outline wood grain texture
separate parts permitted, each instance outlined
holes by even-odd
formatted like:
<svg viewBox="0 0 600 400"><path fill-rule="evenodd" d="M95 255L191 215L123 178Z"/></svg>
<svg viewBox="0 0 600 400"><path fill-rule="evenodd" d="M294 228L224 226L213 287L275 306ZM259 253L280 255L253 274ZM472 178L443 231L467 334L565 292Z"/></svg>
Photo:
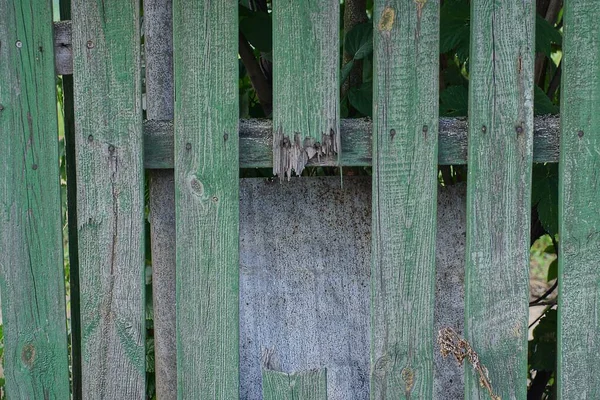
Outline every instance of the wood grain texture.
<svg viewBox="0 0 600 400"><path fill-rule="evenodd" d="M263 384L263 400L327 400L327 373L325 368L321 369L302 372L291 374L265 369L262 370Z"/></svg>
<svg viewBox="0 0 600 400"><path fill-rule="evenodd" d="M340 123L342 153L339 162L331 157L313 158L306 165L315 166L333 166L337 165L348 166L371 166L372 160L371 152L372 144L371 133L372 125L369 119L342 119ZM239 132L240 168L272 168L272 125L270 120L262 119L251 119L249 120L240 120ZM144 164L146 169L173 169L173 123L169 121L155 121L149 120L144 122ZM438 165L463 165L467 163L467 131L468 125L466 119L452 118L439 118ZM539 163L557 163L559 156L559 118L551 116L535 118L534 147L533 161Z"/></svg>
<svg viewBox="0 0 600 400"><path fill-rule="evenodd" d="M469 135L465 304L465 335L489 372L494 392L504 400L526 398L527 380L527 334L529 286L528 282L530 229L533 116L534 0L497 2L491 1L472 1L469 101ZM471 368L465 370L466 399L488 398L488 394Z"/></svg>
<svg viewBox="0 0 600 400"><path fill-rule="evenodd" d="M77 200L81 297L82 391L84 399L144 398L145 394L144 207L144 185L142 155L142 118L141 99L139 2L131 0L74 0L72 4L73 26L74 84L77 174Z"/></svg>
<svg viewBox="0 0 600 400"><path fill-rule="evenodd" d="M239 397L238 307L239 232L238 123L238 27L238 0L212 0L201 2L176 0L173 5L175 93L175 161L177 316L177 375L179 399L234 399Z"/></svg>
<svg viewBox="0 0 600 400"><path fill-rule="evenodd" d="M565 2L563 75L561 104L562 124L559 193L559 266L558 391L558 399L600 399L600 273L598 268L600 264L600 44L600 11L597 0L570 0Z"/></svg>
<svg viewBox="0 0 600 400"><path fill-rule="evenodd" d="M164 400L176 399L177 393L176 342L176 282L175 203L174 170L151 170L150 174L150 197L149 201L151 234L153 312L154 320L155 380L157 398ZM144 10L146 85L146 117L151 120L172 120L174 112L173 67L172 50L173 52L172 0L145 0L143 4Z"/></svg>
<svg viewBox="0 0 600 400"><path fill-rule="evenodd" d="M341 149L339 123L339 32L340 4L338 0L322 0L309 4L303 1L275 0L272 5L273 13L273 120L274 127L273 146L273 173L281 178L290 177L293 171L300 176L308 160L314 157L329 156L338 157Z"/></svg>
<svg viewBox="0 0 600 400"><path fill-rule="evenodd" d="M432 398L433 381L435 261L437 173L438 101L439 1L428 1L383 0L375 2L374 17L374 51L373 194L372 206L373 210L371 289L371 399L389 399Z"/></svg>
<svg viewBox="0 0 600 400"><path fill-rule="evenodd" d="M63 263L61 207L58 161L58 143L52 31L52 8L50 2L33 0L0 0L0 139L3 150L0 169L0 288L4 329L4 349L3 364L7 395L12 399L69 399L68 360Z"/></svg>

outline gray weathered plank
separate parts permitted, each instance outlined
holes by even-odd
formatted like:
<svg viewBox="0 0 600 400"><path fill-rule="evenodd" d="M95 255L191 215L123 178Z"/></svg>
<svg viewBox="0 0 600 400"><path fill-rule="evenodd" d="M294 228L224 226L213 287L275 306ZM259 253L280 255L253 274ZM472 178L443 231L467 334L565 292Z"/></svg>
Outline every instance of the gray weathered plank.
<svg viewBox="0 0 600 400"><path fill-rule="evenodd" d="M342 119L340 123L342 153L339 162L329 157L322 157L320 161L314 158L306 165L315 166L371 166L371 122L366 119ZM240 120L239 134L240 168L272 168L272 125L270 120L252 119L250 120ZM153 121L149 120L144 122L144 145L145 167L149 169L166 169L173 168L173 124L169 121ZM458 118L439 118L438 165L462 165L467 163L467 120ZM535 118L534 147L534 162L541 163L548 162L557 163L559 155L559 117L547 116Z"/></svg>
<svg viewBox="0 0 600 400"><path fill-rule="evenodd" d="M72 36L72 28L70 19L54 23L54 43L55 65L56 74L61 75L72 75L73 71Z"/></svg>
<svg viewBox="0 0 600 400"><path fill-rule="evenodd" d="M149 205L150 211L152 266L152 285L154 325L155 377L157 398L164 400L176 399L177 394L176 341L176 315L175 296L176 288L175 266L176 262L175 251L175 205L174 172L170 170L150 170L150 194ZM143 2L144 10L146 85L146 115L149 120L172 120L174 115L172 41L172 0L147 0Z"/></svg>
<svg viewBox="0 0 600 400"><path fill-rule="evenodd" d="M178 399L234 399L239 397L238 307L239 258L238 249L239 209L238 121L239 115L238 92L238 57L237 0L212 0L201 2L176 0L173 5L175 91L177 99L175 106L175 191L176 215L177 367Z"/></svg>
<svg viewBox="0 0 600 400"><path fill-rule="evenodd" d="M527 341L530 214L533 118L534 0L518 1L472 1L469 101L469 136L468 177L465 322L465 334L474 350L478 352L481 362L488 368L494 392L505 400L526 398L527 382ZM465 374L466 399L480 399L489 395L479 382L477 375L469 368Z"/></svg>
<svg viewBox="0 0 600 400"><path fill-rule="evenodd" d="M374 76L373 167L373 223L371 285L371 399L414 398L431 399L433 390L435 258L437 177L438 105L439 2L428 2L383 0L375 2L374 17Z"/></svg>
<svg viewBox="0 0 600 400"><path fill-rule="evenodd" d="M74 0L72 4L73 26L73 63L77 174L77 201L81 298L82 391L84 399L144 398L145 394L145 340L144 265L144 183L142 156L142 117L141 100L139 2L131 0L110 0L96 1Z"/></svg>
<svg viewBox="0 0 600 400"><path fill-rule="evenodd" d="M4 350L3 363L7 397L13 399L69 398L68 353L67 344L60 188L59 184L56 97L52 35L52 8L50 2L34 0L0 0L0 140L3 150L0 169L0 220L0 291L2 298L2 315L4 326Z"/></svg>
<svg viewBox="0 0 600 400"><path fill-rule="evenodd" d="M263 400L327 400L327 376L326 369L320 369L290 374L267 369L263 369L262 373L263 383Z"/></svg>
<svg viewBox="0 0 600 400"><path fill-rule="evenodd" d="M275 0L272 5L273 13L273 117L274 124L273 147L273 173L282 179L286 176L290 177L293 171L300 175L308 160L314 157L329 156L338 157L341 149L339 123L339 32L340 2L336 0L323 0L309 4L301 1Z"/></svg>
<svg viewBox="0 0 600 400"><path fill-rule="evenodd" d="M562 123L560 171L559 226L559 266L558 395L558 399L600 399L600 269L600 165L600 26L600 9L596 0L571 0L565 3L561 112L562 110Z"/></svg>

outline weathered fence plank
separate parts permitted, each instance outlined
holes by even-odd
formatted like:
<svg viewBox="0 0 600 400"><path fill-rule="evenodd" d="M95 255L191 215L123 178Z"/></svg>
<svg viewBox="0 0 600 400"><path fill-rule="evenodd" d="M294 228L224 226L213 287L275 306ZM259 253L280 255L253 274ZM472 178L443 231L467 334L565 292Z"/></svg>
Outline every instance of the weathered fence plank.
<svg viewBox="0 0 600 400"><path fill-rule="evenodd" d="M72 2L73 28L73 52L77 177L78 192L77 197L81 299L82 391L85 399L143 398L145 394L145 340L144 265L144 188L142 154L142 130L139 5L138 1L104 0L100 2L77 0Z"/></svg>
<svg viewBox="0 0 600 400"><path fill-rule="evenodd" d="M379 1L375 3L374 18L375 29L374 40L375 59L373 150L373 227L371 283L371 399L412 398L432 398L433 380L433 331L435 275L436 202L437 186L439 7L439 2Z"/></svg>
<svg viewBox="0 0 600 400"><path fill-rule="evenodd" d="M150 175L150 194L149 203L150 213L152 264L152 287L154 319L155 376L157 398L164 400L176 399L177 393L176 342L176 285L175 266L176 262L175 223L175 203L174 172L170 170L151 170ZM144 9L146 84L146 115L149 120L172 120L174 114L173 67L172 50L173 52L172 0L144 0Z"/></svg>
<svg viewBox="0 0 600 400"><path fill-rule="evenodd" d="M239 376L238 271L239 188L238 167L238 47L237 18L238 2L234 0L214 0L199 2L176 0L174 4L174 61L176 102L175 107L175 159L177 318L177 355L178 399L238 399Z"/></svg>
<svg viewBox="0 0 600 400"><path fill-rule="evenodd" d="M504 399L526 399L527 358L528 284L530 228L530 197L533 129L533 101L534 1L502 1L472 1L469 101L469 136L468 177L465 324L466 336L474 350L478 352L481 361L488 369L494 391ZM479 399L489 395L472 369L466 369L466 399Z"/></svg>
<svg viewBox="0 0 600 400"><path fill-rule="evenodd" d="M340 4L338 0L324 0L313 3L309 6L302 1L276 0L273 4L273 95L274 100L273 117L274 130L273 141L273 173L281 178L291 175L293 170L299 176L309 159L328 156L337 160L341 149L339 123L339 32Z"/></svg>
<svg viewBox="0 0 600 400"><path fill-rule="evenodd" d="M33 0L0 0L0 139L3 150L0 172L0 199L2 203L0 231L0 291L2 298L2 315L4 326L4 358L3 363L7 394L12 399L69 398L68 354L65 309L60 188L59 184L56 97L52 35L52 8L50 2Z"/></svg>
<svg viewBox="0 0 600 400"><path fill-rule="evenodd" d="M562 121L559 197L559 270L558 379L558 399L591 399L600 398L600 287L600 177L600 26L600 9L596 0L571 0L565 3L561 113Z"/></svg>
<svg viewBox="0 0 600 400"><path fill-rule="evenodd" d="M263 400L327 400L327 376L326 369L321 369L291 374L269 370L264 368L262 372L263 384Z"/></svg>

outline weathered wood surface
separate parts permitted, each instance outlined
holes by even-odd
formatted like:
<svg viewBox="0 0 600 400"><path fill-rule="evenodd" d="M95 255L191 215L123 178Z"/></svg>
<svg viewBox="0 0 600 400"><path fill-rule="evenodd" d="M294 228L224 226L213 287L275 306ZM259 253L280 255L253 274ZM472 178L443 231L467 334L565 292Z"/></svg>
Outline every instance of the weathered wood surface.
<svg viewBox="0 0 600 400"><path fill-rule="evenodd" d="M326 369L315 370L291 374L271 370L267 369L263 369L262 375L263 383L263 400L327 400L327 374Z"/></svg>
<svg viewBox="0 0 600 400"><path fill-rule="evenodd" d="M213 0L202 2L176 0L173 5L175 91L177 98L175 105L175 160L177 316L177 387L179 399L236 399L239 395L239 372L238 273L239 263L238 240L239 223L238 132L239 105L238 100L238 0Z"/></svg>
<svg viewBox="0 0 600 400"><path fill-rule="evenodd" d="M152 265L152 288L154 320L155 378L157 399L165 400L175 399L177 395L176 342L176 284L175 267L176 263L175 240L175 194L173 170L150 170L150 194L149 203L150 213ZM149 120L172 120L174 115L173 80L172 0L146 0L143 4L144 8L146 87L146 115Z"/></svg>
<svg viewBox="0 0 600 400"><path fill-rule="evenodd" d="M371 177L344 177L343 189L337 177L297 179L283 185L264 179L241 179L240 187L240 399L245 400L258 400L262 398L262 366L291 373L327 367L329 400L365 400L369 398L369 307L371 244ZM466 189L464 185L439 188L438 203L435 331L450 325L462 334L464 316L464 269ZM462 399L464 387L462 382L463 370L453 359L444 359L436 350L434 400Z"/></svg>
<svg viewBox="0 0 600 400"><path fill-rule="evenodd" d="M435 258L437 174L439 43L439 2L387 1L375 2L374 15L374 91L372 207L373 217L371 284L371 399L390 399L431 398L433 393Z"/></svg>
<svg viewBox="0 0 600 400"><path fill-rule="evenodd" d="M529 283L528 278L529 265L531 173L534 122L533 117L534 0L500 2L490 1L472 2L469 101L469 134L466 275L465 288L466 337L484 365L488 368L494 392L504 400L527 398L527 336ZM465 399L487 399L489 395L473 370L467 368L465 378Z"/></svg>
<svg viewBox="0 0 600 400"><path fill-rule="evenodd" d="M272 4L273 14L273 122L275 128L273 138L273 173L282 179L286 176L290 177L293 171L299 175L309 159L330 155L337 159L340 151L339 108L339 30L340 4L338 0L322 0L309 5L301 1L277 0Z"/></svg>
<svg viewBox="0 0 600 400"><path fill-rule="evenodd" d="M100 2L77 0L72 2L73 28L73 55L77 176L77 201L81 298L83 399L143 398L145 394L144 211L144 187L142 153L142 116L141 99L139 5L137 1L107 0Z"/></svg>
<svg viewBox="0 0 600 400"><path fill-rule="evenodd" d="M324 157L319 160L314 158L306 165L315 166L370 166L372 161L371 121L367 119L342 119L340 123L342 153L339 162L332 158ZM240 168L272 168L272 125L270 120L252 119L250 120L240 120L239 130ZM173 124L169 121L150 121L144 121L144 145L145 167L149 169L166 169L173 168ZM462 165L467 163L467 150L468 144L467 131L468 125L466 119L454 118L439 118L438 165ZM559 118L553 116L535 117L534 148L533 162L542 163L547 162L556 163L559 157Z"/></svg>
<svg viewBox="0 0 600 400"><path fill-rule="evenodd" d="M70 20L64 20L54 23L54 38L55 72L59 75L72 75L73 71L72 35L72 28ZM62 18L62 15L60 19L70 19L70 15L68 18Z"/></svg>
<svg viewBox="0 0 600 400"><path fill-rule="evenodd" d="M600 286L600 158L600 39L600 8L595 0L571 0L565 3L561 113L563 118L561 140L559 216L559 287L558 364L558 397L564 399L600 399Z"/></svg>
<svg viewBox="0 0 600 400"><path fill-rule="evenodd" d="M59 184L56 97L52 35L52 8L50 2L33 0L0 0L0 140L3 150L0 169L0 219L0 291L2 298L2 316L4 327L4 350L3 363L7 397L13 399L69 398L68 353L67 344L60 188Z"/></svg>

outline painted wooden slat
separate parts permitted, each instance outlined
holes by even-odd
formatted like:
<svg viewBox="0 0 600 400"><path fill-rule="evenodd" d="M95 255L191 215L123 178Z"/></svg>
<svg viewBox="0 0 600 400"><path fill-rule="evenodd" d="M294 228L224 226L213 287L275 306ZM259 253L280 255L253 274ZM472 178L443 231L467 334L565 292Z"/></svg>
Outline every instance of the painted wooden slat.
<svg viewBox="0 0 600 400"><path fill-rule="evenodd" d="M263 400L327 400L327 376L326 369L319 369L291 374L275 371L268 369L263 369L262 373L263 385Z"/></svg>
<svg viewBox="0 0 600 400"><path fill-rule="evenodd" d="M519 1L472 1L471 6L471 41L469 97L469 140L468 173L465 325L466 337L489 373L495 394L506 400L526 398L527 359L528 285L529 256L531 171L533 127L533 102L534 0ZM472 369L466 369L466 399L479 399L489 395Z"/></svg>
<svg viewBox="0 0 600 400"><path fill-rule="evenodd" d="M175 266L176 262L175 251L175 203L174 174L173 170L151 170L150 174L150 197L149 201L151 234L153 314L154 319L155 381L157 398L167 400L177 398L176 341L176 287ZM146 87L146 117L151 120L172 120L174 115L173 66L172 53L173 49L172 0L146 0L143 4L144 8Z"/></svg>
<svg viewBox="0 0 600 400"><path fill-rule="evenodd" d="M142 118L141 99L139 2L131 0L107 0L97 1L75 0L72 4L73 26L73 62L77 180L77 210L78 216L82 345L82 391L84 399L144 398L145 393L144 218L144 180L142 158Z"/></svg>
<svg viewBox="0 0 600 400"><path fill-rule="evenodd" d="M600 398L600 273L600 163L600 26L600 9L596 0L571 0L565 3L561 113L561 147L559 191L559 254L558 361L558 399L591 399Z"/></svg>
<svg viewBox="0 0 600 400"><path fill-rule="evenodd" d="M325 0L314 2L309 5L303 1L275 0L272 5L273 11L273 96L274 100L273 119L274 128L273 145L273 173L281 178L292 175L292 171L299 175L309 159L327 157L337 160L341 149L339 127L339 8L341 3L337 0Z"/></svg>
<svg viewBox="0 0 600 400"><path fill-rule="evenodd" d="M238 247L239 227L238 130L238 61L237 0L212 0L201 2L176 0L173 5L175 94L175 167L176 247L177 367L178 399L238 399L239 371L238 276L239 260Z"/></svg>
<svg viewBox="0 0 600 400"><path fill-rule="evenodd" d="M0 230L0 288L4 329L4 358L3 363L7 394L12 399L69 398L68 360L63 263L61 207L58 161L58 142L52 30L52 8L50 2L33 0L0 0L0 138L3 150L0 169L0 200L2 204Z"/></svg>
<svg viewBox="0 0 600 400"><path fill-rule="evenodd" d="M439 3L434 1L381 0L375 2L374 19L374 62L375 68L374 93L372 206L373 214L371 289L371 399L412 398L432 398L433 380L433 337L437 178L438 101Z"/></svg>

